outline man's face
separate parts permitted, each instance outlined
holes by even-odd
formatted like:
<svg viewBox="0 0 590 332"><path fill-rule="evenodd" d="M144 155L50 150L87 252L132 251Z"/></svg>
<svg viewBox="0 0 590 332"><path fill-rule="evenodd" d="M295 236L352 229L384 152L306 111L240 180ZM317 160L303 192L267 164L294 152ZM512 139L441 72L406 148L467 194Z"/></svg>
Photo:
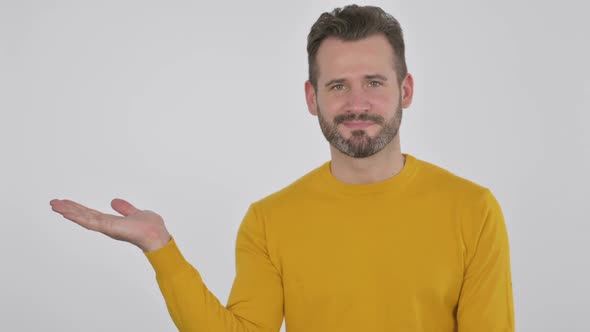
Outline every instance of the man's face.
<svg viewBox="0 0 590 332"><path fill-rule="evenodd" d="M339 151L354 158L363 158L371 156L382 150L395 138L398 133L402 117L402 107L408 107L411 99L411 91L407 92L407 86L411 86L411 77L402 84L406 89L400 88L394 68L394 52L384 35L376 35L357 41L344 41L330 37L323 41L317 53L316 59L318 67L317 89L313 89L310 83L306 82L306 93L308 105L311 113L318 116L321 129L328 142ZM402 100L409 95L409 100Z"/></svg>

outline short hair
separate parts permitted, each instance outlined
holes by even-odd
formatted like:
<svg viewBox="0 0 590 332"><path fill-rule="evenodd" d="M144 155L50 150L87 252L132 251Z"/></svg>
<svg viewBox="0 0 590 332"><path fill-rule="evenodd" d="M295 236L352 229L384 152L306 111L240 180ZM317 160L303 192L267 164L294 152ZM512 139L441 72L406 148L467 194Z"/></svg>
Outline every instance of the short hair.
<svg viewBox="0 0 590 332"><path fill-rule="evenodd" d="M387 38L393 50L394 58L394 67L396 71L398 82L401 83L407 74L407 68L405 58L405 47L402 28L397 20L392 16L379 7L373 6L367 6L349 5L342 8L337 8L330 12L324 12L313 25L307 38L307 45L309 76L309 80L315 89L317 89L318 68L316 57L319 48L323 40L329 37L334 37L346 41L355 41L375 35L382 34Z"/></svg>

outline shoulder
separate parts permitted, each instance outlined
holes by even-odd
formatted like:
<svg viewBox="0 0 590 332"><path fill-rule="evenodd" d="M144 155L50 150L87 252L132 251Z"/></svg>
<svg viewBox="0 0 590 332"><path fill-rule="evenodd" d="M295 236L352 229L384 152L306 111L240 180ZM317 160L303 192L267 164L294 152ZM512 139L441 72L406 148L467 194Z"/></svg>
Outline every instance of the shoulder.
<svg viewBox="0 0 590 332"><path fill-rule="evenodd" d="M416 188L429 188L423 190L429 193L431 197L444 204L451 210L459 223L464 237L472 240L465 240L468 242L477 239L485 226L491 229L498 227L503 228L505 223L502 210L498 201L491 189L481 184L456 174L444 168L425 161L419 161L421 169L420 176L416 178L420 184Z"/></svg>
<svg viewBox="0 0 590 332"><path fill-rule="evenodd" d="M421 191L428 192L435 195L442 195L457 200L468 201L472 203L480 202L485 200L489 200L492 195L490 189L482 184L458 174L451 170L427 161L416 158L418 166L417 176L415 178L415 188Z"/></svg>
<svg viewBox="0 0 590 332"><path fill-rule="evenodd" d="M254 202L252 205L265 210L298 205L297 202L302 202L307 200L312 192L316 191L321 184L323 174L329 162L326 162L309 171L286 186L281 189L270 194Z"/></svg>
<svg viewBox="0 0 590 332"><path fill-rule="evenodd" d="M454 216L455 219L467 233L477 232L491 216L502 217L502 211L499 203L494 194L490 188L480 183L460 175L448 169L423 160L418 160L418 165L419 169L415 178L415 185L412 187L414 191L411 196L422 202L429 202L433 206L449 213Z"/></svg>

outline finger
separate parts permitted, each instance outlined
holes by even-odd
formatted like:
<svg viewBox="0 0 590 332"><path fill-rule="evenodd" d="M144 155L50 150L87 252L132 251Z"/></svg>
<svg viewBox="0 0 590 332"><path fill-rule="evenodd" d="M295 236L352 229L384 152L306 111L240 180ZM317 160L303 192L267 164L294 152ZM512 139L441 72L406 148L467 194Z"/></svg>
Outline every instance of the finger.
<svg viewBox="0 0 590 332"><path fill-rule="evenodd" d="M54 200L50 201L53 210L61 214L65 213L86 214L90 214L94 215L101 214L101 212L91 209L76 202L69 200L66 199L62 200Z"/></svg>
<svg viewBox="0 0 590 332"><path fill-rule="evenodd" d="M111 205L113 209L122 215L126 216L137 212L140 211L131 204L123 199L116 198L111 201Z"/></svg>
<svg viewBox="0 0 590 332"><path fill-rule="evenodd" d="M116 228L123 217L108 214L104 214L98 211L86 207L70 200L53 200L50 202L53 210L63 215L63 217L72 221L87 229L100 232L110 236L117 232Z"/></svg>

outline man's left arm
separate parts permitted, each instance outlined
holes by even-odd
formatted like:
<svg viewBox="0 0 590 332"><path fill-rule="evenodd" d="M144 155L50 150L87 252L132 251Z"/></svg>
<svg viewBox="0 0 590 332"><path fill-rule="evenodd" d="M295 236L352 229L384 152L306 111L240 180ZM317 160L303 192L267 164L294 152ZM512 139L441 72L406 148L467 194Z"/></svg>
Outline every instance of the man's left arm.
<svg viewBox="0 0 590 332"><path fill-rule="evenodd" d="M490 190L486 190L483 199L482 211L480 210L480 220L472 230L470 238L466 242L467 246L464 278L458 305L457 315L458 327L458 332L511 332L515 330L512 285L508 236L505 221L499 204Z"/></svg>

